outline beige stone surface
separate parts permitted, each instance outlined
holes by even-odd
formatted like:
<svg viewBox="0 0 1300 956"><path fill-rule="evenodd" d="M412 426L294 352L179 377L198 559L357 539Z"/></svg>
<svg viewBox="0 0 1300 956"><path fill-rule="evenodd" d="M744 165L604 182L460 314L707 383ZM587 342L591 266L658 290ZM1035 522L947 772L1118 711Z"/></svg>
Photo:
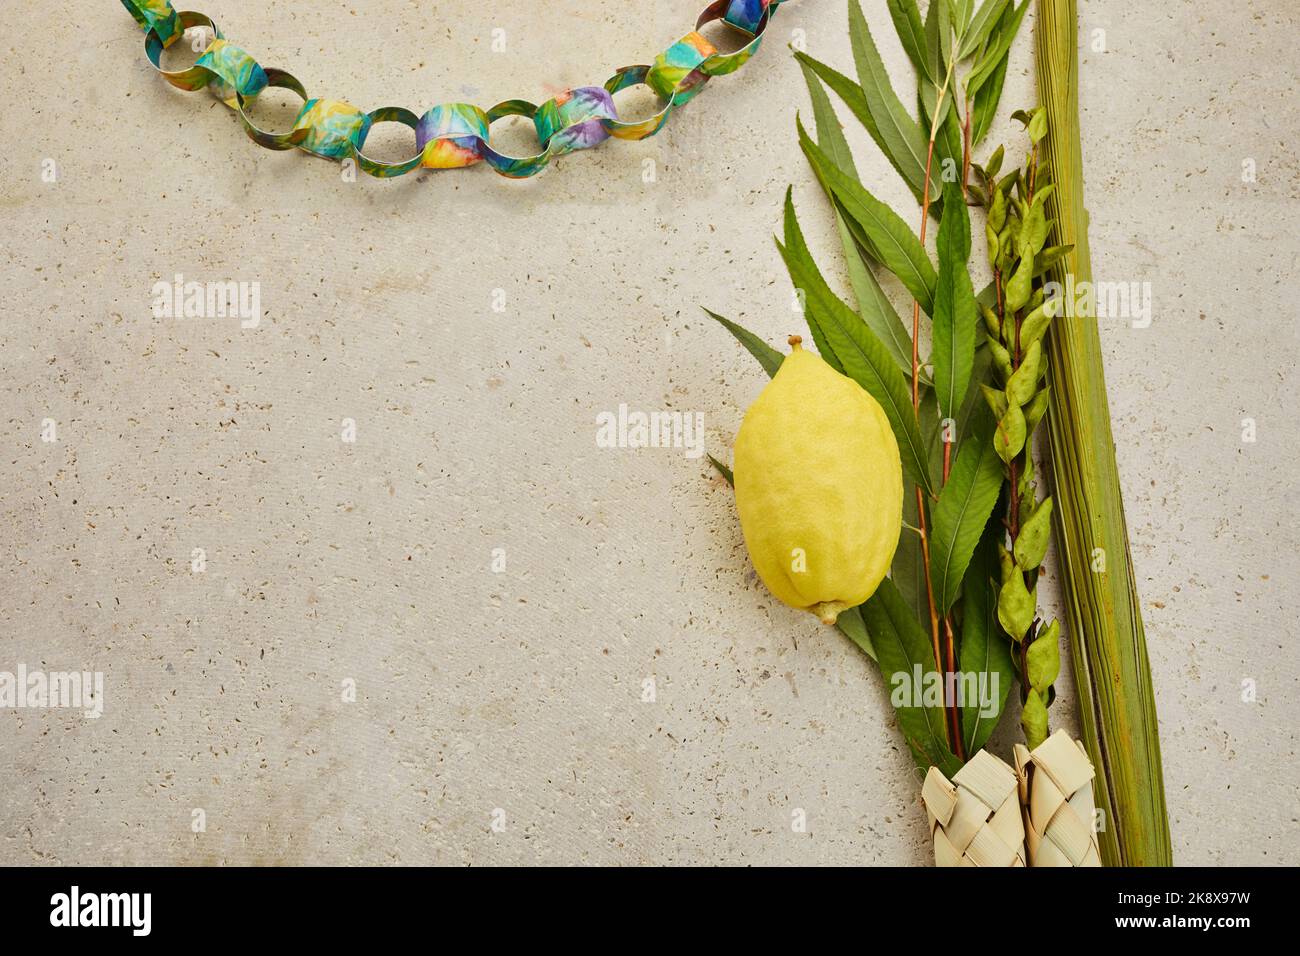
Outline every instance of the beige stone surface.
<svg viewBox="0 0 1300 956"><path fill-rule="evenodd" d="M657 138L570 156L533 182L508 182L483 169L346 183L331 163L256 148L216 100L173 90L150 72L136 25L116 4L58 2L34 17L27 4L1 4L4 173L0 183L0 668L100 669L107 679L102 719L61 711L0 710L0 863L923 864L930 858L919 786L871 663L838 635L775 603L749 570L727 488L682 450L598 448L595 416L619 408L702 412L710 449L724 457L763 372L699 311L705 304L778 341L798 326L772 236L789 183L825 267L838 273L827 210L793 139L807 92L785 45L799 30L814 55L849 69L843 0L796 0L782 10L768 44L742 73L716 81ZM1103 324L1109 391L1160 712L1175 859L1182 864L1300 863L1297 745L1296 278L1300 246L1296 10L1292 4L1084 2L1083 124L1097 276L1153 285L1152 325ZM647 59L690 28L701 2L202 2L230 38L321 94L372 107L542 97ZM263 320L154 318L151 287L180 273L190 280L259 282ZM885 199L912 208L898 177L853 129L862 175ZM1031 13L1008 79L1003 113L1032 101ZM880 0L865 9L900 84L907 67ZM1073 727L1074 694L1067 675L1052 720ZM1005 758L1016 735L1010 719L995 740Z"/></svg>

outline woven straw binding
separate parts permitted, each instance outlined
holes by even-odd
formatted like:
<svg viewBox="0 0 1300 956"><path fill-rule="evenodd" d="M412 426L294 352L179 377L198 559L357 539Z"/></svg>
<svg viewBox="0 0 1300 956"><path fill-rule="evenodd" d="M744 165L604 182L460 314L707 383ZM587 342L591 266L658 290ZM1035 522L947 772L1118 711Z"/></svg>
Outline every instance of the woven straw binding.
<svg viewBox="0 0 1300 956"><path fill-rule="evenodd" d="M1024 826L1019 800L1016 773L1005 762L982 749L950 781L935 766L929 769L922 791L932 834L936 866L1025 866Z"/></svg>
<svg viewBox="0 0 1300 956"><path fill-rule="evenodd" d="M1059 730L1031 752L1021 744L1015 746L1016 773L1020 798L1024 808L1024 820L1030 865L1050 867L1101 866L1101 861L1094 827L1095 805L1092 783L1095 771L1081 743L1073 739L1063 730Z"/></svg>

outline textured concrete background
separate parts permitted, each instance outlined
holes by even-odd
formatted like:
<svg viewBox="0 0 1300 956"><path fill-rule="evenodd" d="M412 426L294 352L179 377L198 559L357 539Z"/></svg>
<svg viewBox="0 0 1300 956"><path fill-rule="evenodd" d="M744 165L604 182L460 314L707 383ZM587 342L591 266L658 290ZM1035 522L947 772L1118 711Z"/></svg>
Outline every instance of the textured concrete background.
<svg viewBox="0 0 1300 956"><path fill-rule="evenodd" d="M838 271L826 208L794 143L794 113L808 107L801 75L784 46L796 28L819 58L850 68L843 0L799 0L783 9L767 46L741 74L717 81L656 139L570 156L535 182L506 182L485 169L345 183L330 163L256 149L224 106L153 77L133 21L114 3L52 3L43 37L22 4L0 4L4 52L0 366L0 667L104 670L107 712L98 722L64 711L0 711L0 863L925 863L929 854L916 780L873 667L847 642L771 599L748 567L728 492L703 463L673 449L598 449L594 416L619 407L704 413L710 449L723 455L765 376L698 308L707 304L777 341L795 329L788 282L771 240L788 182L828 271ZM1159 704L1175 855L1178 863L1299 863L1296 465L1297 63L1295 4L1084 3L1083 120L1097 277L1153 283L1152 326L1104 323L1111 405ZM700 2L203 2L229 37L323 94L371 107L543 96L648 58L689 29ZM178 273L199 281L260 281L264 320L253 330L232 319L154 319L151 286ZM897 177L853 129L866 182L901 209L914 208ZM1032 102L1031 14L1013 60L1002 112ZM864 4L894 76L911 83L881 0ZM1067 677L1053 721L1072 727L1074 696ZM207 551L207 572L190 573L193 548ZM58 442L39 440L45 418L57 421ZM357 422L356 443L340 441L343 419ZM507 53L490 49L496 27L506 29ZM791 832L794 810L807 812L807 833Z"/></svg>

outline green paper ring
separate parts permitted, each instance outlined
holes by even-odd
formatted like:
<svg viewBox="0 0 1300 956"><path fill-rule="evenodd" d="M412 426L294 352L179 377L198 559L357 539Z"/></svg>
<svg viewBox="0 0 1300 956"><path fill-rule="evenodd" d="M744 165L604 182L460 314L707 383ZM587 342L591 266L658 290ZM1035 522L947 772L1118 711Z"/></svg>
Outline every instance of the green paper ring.
<svg viewBox="0 0 1300 956"><path fill-rule="evenodd" d="M254 124L248 115L246 110L248 98L236 91L236 108L246 132L252 140L265 148L276 150L286 150L297 146L307 138L309 130L305 128L296 128L283 133L272 133L261 129ZM265 88L279 88L288 89L301 96L305 104L310 99L301 83L288 72L274 68L265 68L267 83Z"/></svg>

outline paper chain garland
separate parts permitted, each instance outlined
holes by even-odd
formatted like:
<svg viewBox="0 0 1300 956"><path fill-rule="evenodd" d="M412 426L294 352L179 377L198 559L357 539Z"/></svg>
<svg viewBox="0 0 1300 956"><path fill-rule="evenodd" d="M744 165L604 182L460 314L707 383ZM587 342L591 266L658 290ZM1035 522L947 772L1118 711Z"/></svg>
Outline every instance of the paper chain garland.
<svg viewBox="0 0 1300 956"><path fill-rule="evenodd" d="M483 160L504 177L525 178L544 170L553 157L599 144L609 138L638 140L657 134L675 110L695 96L712 77L735 72L757 51L772 17L785 0L714 0L699 17L696 28L647 65L620 68L604 85L570 89L539 106L523 100L507 100L486 111L464 103L437 105L420 117L403 107L385 107L366 113L343 101L309 98L300 82L284 70L262 67L250 54L226 41L214 22L204 14L174 10L171 0L121 0L146 33L146 54L152 66L171 84L188 92L210 87L219 98L238 113L248 135L261 146L275 150L298 149L338 161L353 158L363 171L380 179L403 175L417 168L446 169L468 166ZM275 134L255 126L246 109L267 88L287 88L303 98L304 103L290 131ZM374 123L397 122L415 131L417 154L403 162L389 163L367 157L363 148ZM519 158L504 155L490 145L489 126L500 118L517 115L533 119L541 149L537 155ZM192 67L170 72L161 67L161 53L193 27L208 28L215 37ZM618 117L612 95L637 84L645 84L661 98L661 110L646 119L625 122ZM735 52L721 53L698 30L719 19L749 37L749 42Z"/></svg>

